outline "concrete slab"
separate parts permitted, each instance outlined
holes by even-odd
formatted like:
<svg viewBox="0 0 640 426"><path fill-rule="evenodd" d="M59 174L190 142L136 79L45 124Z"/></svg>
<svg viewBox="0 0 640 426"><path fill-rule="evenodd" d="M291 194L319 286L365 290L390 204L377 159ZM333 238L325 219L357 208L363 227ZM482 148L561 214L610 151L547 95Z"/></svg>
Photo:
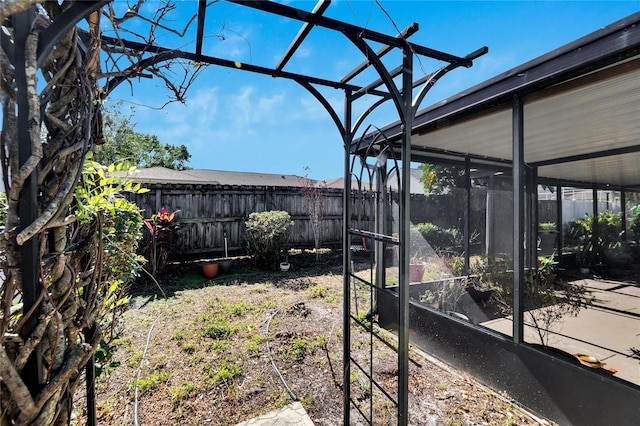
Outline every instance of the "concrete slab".
<svg viewBox="0 0 640 426"><path fill-rule="evenodd" d="M605 307L613 309L620 310L640 315L640 286L630 283L606 280L583 279L573 281L574 284L585 285L591 296L596 298L595 305L599 305Z"/></svg>
<svg viewBox="0 0 640 426"><path fill-rule="evenodd" d="M280 409L272 411L261 416L237 424L236 426L284 426L288 425L301 426L313 426L313 423L307 414L304 408L300 402L297 401Z"/></svg>
<svg viewBox="0 0 640 426"><path fill-rule="evenodd" d="M619 286L620 282L605 281L601 280L588 279L580 279L572 281L571 282L578 285L584 285L590 290L596 289L597 290L609 290Z"/></svg>
<svg viewBox="0 0 640 426"><path fill-rule="evenodd" d="M617 371L616 376L640 385L640 365L637 359L631 358L630 347L640 347L640 299L637 295L639 289L633 286L629 287L624 283L585 280L596 298L593 308L582 309L577 317L566 316L560 321L554 324L548 338L548 345L573 354L582 353L593 356L606 363L606 368L614 367ZM508 317L485 322L481 325L508 335L512 335L512 318ZM525 325L525 341L532 343L541 343L534 327ZM525 316L525 323L529 320Z"/></svg>

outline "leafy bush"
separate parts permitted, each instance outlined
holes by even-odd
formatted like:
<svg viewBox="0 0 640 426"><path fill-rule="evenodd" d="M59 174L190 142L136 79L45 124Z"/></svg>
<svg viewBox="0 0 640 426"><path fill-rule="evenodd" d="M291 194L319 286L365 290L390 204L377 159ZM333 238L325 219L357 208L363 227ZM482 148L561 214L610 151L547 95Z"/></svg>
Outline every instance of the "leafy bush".
<svg viewBox="0 0 640 426"><path fill-rule="evenodd" d="M100 283L97 296L102 303L96 319L102 330L102 340L96 354L96 374L108 373L120 363L112 360L121 330L121 317L125 310L129 299L126 295L129 286L141 270L144 259L135 254L142 235L142 219L138 206L124 198L123 193L143 193L148 191L137 184L133 184L130 179L112 176L113 172L129 170L128 166L121 164L105 166L87 158L82 174L82 178L75 190L75 206L73 212L78 224L85 233L94 232L100 246L99 251Z"/></svg>
<svg viewBox="0 0 640 426"><path fill-rule="evenodd" d="M459 231L451 228L447 229L443 229L432 223L426 222L415 225L415 228L432 247L437 251L449 251L459 246L462 238Z"/></svg>
<svg viewBox="0 0 640 426"><path fill-rule="evenodd" d="M181 226L175 216L180 210L169 212L162 208L159 212L153 215L148 219L144 219L144 223L149 232L150 238L149 243L144 251L146 257L149 262L151 269L151 275L155 276L158 273L163 273L170 257L176 250L178 239L178 230Z"/></svg>
<svg viewBox="0 0 640 426"><path fill-rule="evenodd" d="M289 240L290 228L293 224L289 214L284 211L269 211L267 212L255 212L250 214L249 219L245 222L246 230L245 238L246 238L248 252L253 258L256 265L263 268L270 269L275 269L283 255L289 248Z"/></svg>
<svg viewBox="0 0 640 426"><path fill-rule="evenodd" d="M640 204L637 204L631 211L630 227L633 232L634 240L638 243L640 243Z"/></svg>
<svg viewBox="0 0 640 426"><path fill-rule="evenodd" d="M598 213L597 220L597 233L593 231L596 231L594 215L586 214L584 219L579 219L572 223L570 233L570 238L577 242L578 248L577 252L578 256L577 260L580 266L592 266L599 263L606 263L607 253L612 249L619 246L621 243L622 223L621 214L608 211Z"/></svg>

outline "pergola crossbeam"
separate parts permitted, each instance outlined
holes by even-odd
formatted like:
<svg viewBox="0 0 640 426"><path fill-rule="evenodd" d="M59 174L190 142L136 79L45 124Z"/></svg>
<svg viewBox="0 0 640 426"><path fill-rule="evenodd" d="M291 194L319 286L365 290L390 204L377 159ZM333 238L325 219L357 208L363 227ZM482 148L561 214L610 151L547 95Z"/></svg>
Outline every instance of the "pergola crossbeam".
<svg viewBox="0 0 640 426"><path fill-rule="evenodd" d="M459 63L466 67L470 67L473 61L457 56L453 55L437 50L411 43L406 40L381 33L333 19L316 15L278 3L268 1L250 0L227 0L227 1L267 12L273 13L285 17L310 23L336 31L355 34L359 37L365 39L390 46L394 48L402 48L407 45L413 54L420 55L451 63Z"/></svg>
<svg viewBox="0 0 640 426"><path fill-rule="evenodd" d="M351 71L341 79L341 82L346 83L358 75L371 65L371 61L367 59L357 66ZM417 32L419 29L418 23L412 23L404 30L397 37L401 39L406 39ZM394 46L386 45L379 49L376 53L377 57L381 58L393 50Z"/></svg>
<svg viewBox="0 0 640 426"><path fill-rule="evenodd" d="M314 24L307 22L305 22L276 67L276 71L282 71L285 66L310 32L314 26ZM330 0L319 0L311 13L314 15L322 15L326 10L330 4Z"/></svg>
<svg viewBox="0 0 640 426"><path fill-rule="evenodd" d="M195 54L196 52L196 57L200 57L202 53L203 40L204 36L204 30L206 11L207 7L206 0L199 0L198 3L197 26L196 41L196 47Z"/></svg>
<svg viewBox="0 0 640 426"><path fill-rule="evenodd" d="M146 44L124 39L119 39L107 36L101 36L104 44L122 47L133 50L142 51L153 54L169 54L174 58L180 58L228 68L239 69L250 72L298 81L303 81L336 89L356 91L361 87L349 84L345 84L330 80L300 74L283 71L279 71L266 67L228 60L206 55L202 55L198 58L195 53L159 46ZM389 95L383 91L373 91L369 93L381 96ZM131 68L132 72L141 68L137 66ZM136 75L127 75L122 78L129 78Z"/></svg>

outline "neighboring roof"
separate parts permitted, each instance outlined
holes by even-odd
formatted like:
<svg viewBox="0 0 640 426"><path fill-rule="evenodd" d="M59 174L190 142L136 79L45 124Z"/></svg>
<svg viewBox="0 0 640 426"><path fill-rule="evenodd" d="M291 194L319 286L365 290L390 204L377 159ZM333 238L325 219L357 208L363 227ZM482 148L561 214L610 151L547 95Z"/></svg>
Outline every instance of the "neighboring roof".
<svg viewBox="0 0 640 426"><path fill-rule="evenodd" d="M523 101L524 157L527 164L538 167L538 177L560 183L635 188L640 188L640 74L640 13L637 13L420 111L415 118L411 141L413 160L460 160L467 156L478 164L510 164L513 150L512 108L516 97ZM382 129L386 136L394 141L398 150L402 123L396 122ZM373 134L355 142L352 151L364 150Z"/></svg>
<svg viewBox="0 0 640 426"><path fill-rule="evenodd" d="M416 194L425 195L424 186L420 179L422 176L422 170L418 168L412 168L410 171L410 181L409 186L411 194ZM395 169L390 172L387 180L388 184L387 186L393 190L398 191L399 186L398 184L399 180L395 177L396 175L396 170L401 172L402 168L398 169Z"/></svg>
<svg viewBox="0 0 640 426"><path fill-rule="evenodd" d="M294 175L270 174L264 173L192 169L180 171L168 169L163 167L148 168L140 169L132 173L126 173L126 176L130 177L136 182L152 184L211 184L241 186L267 186L300 187L306 178Z"/></svg>
<svg viewBox="0 0 640 426"><path fill-rule="evenodd" d="M344 183L345 179L341 177L339 178L335 178L324 181L324 187L329 188L344 189ZM361 191L375 190L375 185L372 187L367 183L360 185L356 179L351 179L351 189L354 190L363 190Z"/></svg>

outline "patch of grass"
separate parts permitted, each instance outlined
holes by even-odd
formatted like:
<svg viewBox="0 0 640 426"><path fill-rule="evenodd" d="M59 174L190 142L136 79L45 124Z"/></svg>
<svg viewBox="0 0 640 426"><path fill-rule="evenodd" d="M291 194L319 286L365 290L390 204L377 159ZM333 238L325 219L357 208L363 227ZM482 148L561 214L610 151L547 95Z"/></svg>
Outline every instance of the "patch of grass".
<svg viewBox="0 0 640 426"><path fill-rule="evenodd" d="M252 305L246 302L242 301L234 304L230 306L229 311L231 315L236 316L244 316L247 311L251 311L255 310L255 306Z"/></svg>
<svg viewBox="0 0 640 426"><path fill-rule="evenodd" d="M177 405L181 402L186 399L190 396L198 391L198 387L197 384L189 383L184 383L180 386L172 386L170 389L173 405Z"/></svg>
<svg viewBox="0 0 640 426"><path fill-rule="evenodd" d="M155 373L148 377L139 379L135 383L142 394L146 392L157 388L160 384L168 382L170 377L169 373L162 371L164 372Z"/></svg>
<svg viewBox="0 0 640 426"><path fill-rule="evenodd" d="M318 285L311 286L308 288L308 292L311 298L324 298L328 296L328 289L321 285L322 284L316 284Z"/></svg>
<svg viewBox="0 0 640 426"><path fill-rule="evenodd" d="M310 408L314 401L314 400L313 396L308 396L303 399L302 403L306 410Z"/></svg>
<svg viewBox="0 0 640 426"><path fill-rule="evenodd" d="M224 341L215 341L209 345L209 350L215 352L219 353L224 351L228 349L228 345L229 344Z"/></svg>
<svg viewBox="0 0 640 426"><path fill-rule="evenodd" d="M312 346L312 342L306 339L297 337L292 337L289 341L289 345L284 347L279 348L278 353L280 359L284 360L288 359L292 359L297 362L301 362L304 358Z"/></svg>
<svg viewBox="0 0 640 426"><path fill-rule="evenodd" d="M202 361L203 357L202 355L197 354L195 355L189 359L189 364L193 366L197 365Z"/></svg>
<svg viewBox="0 0 640 426"><path fill-rule="evenodd" d="M193 354L195 351L195 344L192 342L186 342L181 345L181 350L188 354Z"/></svg>
<svg viewBox="0 0 640 426"><path fill-rule="evenodd" d="M200 314L196 317L196 321L199 322L208 323L213 321L215 317L212 313L208 312Z"/></svg>
<svg viewBox="0 0 640 426"><path fill-rule="evenodd" d="M204 368L205 372L210 378L210 383L215 386L222 385L227 387L231 385L236 377L240 377L243 373L242 367L239 361L231 357L222 359L219 366L216 368L210 364L206 364Z"/></svg>
<svg viewBox="0 0 640 426"><path fill-rule="evenodd" d="M211 324L206 324L201 333L202 336L205 337L218 340L225 340L230 338L237 330L226 322L228 321L220 320L215 323Z"/></svg>
<svg viewBox="0 0 640 426"><path fill-rule="evenodd" d="M273 401L274 406L277 408L281 408L289 404L290 400L290 396L287 392L283 391L278 391L280 392L274 392L269 395L269 400Z"/></svg>
<svg viewBox="0 0 640 426"><path fill-rule="evenodd" d="M247 351L251 354L255 356L255 355L259 355L260 351L260 345L264 342L265 338L259 335L255 334L249 340L246 345Z"/></svg>
<svg viewBox="0 0 640 426"><path fill-rule="evenodd" d="M127 361L128 365L131 367L135 368L139 365L141 360L142 360L143 355L143 351L138 351L131 355Z"/></svg>
<svg viewBox="0 0 640 426"><path fill-rule="evenodd" d="M170 338L172 340L182 340L184 339L184 335L180 332L176 332L172 334Z"/></svg>
<svg viewBox="0 0 640 426"><path fill-rule="evenodd" d="M328 341L326 336L324 335L319 335L316 339L315 345L320 348L326 348L327 346Z"/></svg>
<svg viewBox="0 0 640 426"><path fill-rule="evenodd" d="M275 301L269 300L265 300L267 301L262 302L259 307L262 310L270 310L275 309L277 308L277 304Z"/></svg>

